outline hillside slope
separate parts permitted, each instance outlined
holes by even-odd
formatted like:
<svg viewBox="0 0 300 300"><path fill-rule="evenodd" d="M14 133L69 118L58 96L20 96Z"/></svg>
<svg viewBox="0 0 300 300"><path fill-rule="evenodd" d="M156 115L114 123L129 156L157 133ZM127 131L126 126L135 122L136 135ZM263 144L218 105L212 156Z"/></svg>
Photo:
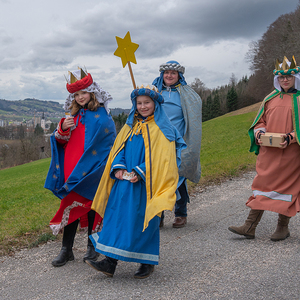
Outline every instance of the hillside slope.
<svg viewBox="0 0 300 300"><path fill-rule="evenodd" d="M64 116L64 112L63 105L58 102L52 101L48 101L28 98L28 99L21 100L11 101L0 99L0 119L22 121L23 119L27 120L33 117L41 117L44 113L45 119L50 119L54 122L60 121L60 118ZM111 108L111 115L115 116L124 113L129 115L130 109L115 108Z"/></svg>
<svg viewBox="0 0 300 300"><path fill-rule="evenodd" d="M244 114L252 112L257 112L262 102L257 102L259 103L256 103L252 105L237 110L226 114L226 116L232 116L237 115Z"/></svg>
<svg viewBox="0 0 300 300"><path fill-rule="evenodd" d="M28 245L36 239L38 235L45 231L48 235L50 231L48 227L49 221L53 217L59 206L60 200L49 191L43 188L50 162L50 159L44 159L8 169L0 170L1 183L0 188L0 254L19 245ZM226 178L239 175L242 172L254 169L255 161L256 157L253 153L249 153L249 138L247 132L256 114L256 109L252 108L253 111L245 114L225 115L208 121L203 123L203 129L201 155L202 177L199 183L201 187L213 182L219 182ZM191 183L188 184L192 188Z"/></svg>

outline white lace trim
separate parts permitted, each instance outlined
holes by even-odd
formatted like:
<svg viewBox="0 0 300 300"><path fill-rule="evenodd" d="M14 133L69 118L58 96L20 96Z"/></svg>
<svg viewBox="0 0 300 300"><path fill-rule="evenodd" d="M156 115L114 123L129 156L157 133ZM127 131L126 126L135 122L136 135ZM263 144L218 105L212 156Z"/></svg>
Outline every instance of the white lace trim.
<svg viewBox="0 0 300 300"><path fill-rule="evenodd" d="M53 235L57 235L67 224L68 226L68 222L71 209L75 208L73 207L83 206L83 204L79 202L75 201L70 206L66 207L63 213L62 219L60 224L52 225L50 225L50 227L53 233Z"/></svg>
<svg viewBox="0 0 300 300"><path fill-rule="evenodd" d="M93 82L90 86L85 89L81 90L91 93L94 93L97 101L102 104L104 104L104 106L108 114L109 114L110 111L108 107L108 102L112 101L113 99L111 95L106 91L101 88L96 82ZM69 111L69 107L74 99L75 92L71 94L70 93L66 100L64 106L65 111Z"/></svg>

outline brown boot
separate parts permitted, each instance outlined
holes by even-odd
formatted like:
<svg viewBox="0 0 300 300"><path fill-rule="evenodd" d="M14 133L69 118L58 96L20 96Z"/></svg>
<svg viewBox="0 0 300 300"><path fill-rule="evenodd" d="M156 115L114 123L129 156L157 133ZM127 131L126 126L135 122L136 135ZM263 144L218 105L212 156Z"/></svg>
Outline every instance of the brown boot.
<svg viewBox="0 0 300 300"><path fill-rule="evenodd" d="M181 228L185 226L187 222L187 217L175 217L173 224L172 223L173 228Z"/></svg>
<svg viewBox="0 0 300 300"><path fill-rule="evenodd" d="M262 210L257 210L251 209L250 213L249 213L248 217L243 225L239 227L231 226L228 229L232 232L236 234L243 235L248 239L254 239L255 237L255 230L259 222L260 221L264 211Z"/></svg>
<svg viewBox="0 0 300 300"><path fill-rule="evenodd" d="M278 217L278 222L277 227L274 233L272 234L271 239L272 241L276 241L283 240L290 236L290 233L288 227L290 217L284 216L286 215L279 214Z"/></svg>

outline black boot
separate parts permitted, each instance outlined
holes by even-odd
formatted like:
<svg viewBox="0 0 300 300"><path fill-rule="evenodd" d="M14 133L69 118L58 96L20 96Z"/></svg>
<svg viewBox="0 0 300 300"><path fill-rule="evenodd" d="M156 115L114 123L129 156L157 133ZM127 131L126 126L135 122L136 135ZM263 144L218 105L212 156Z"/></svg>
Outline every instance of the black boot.
<svg viewBox="0 0 300 300"><path fill-rule="evenodd" d="M134 273L134 278L141 279L149 277L150 275L154 270L154 265L148 264L141 264L139 268L135 274Z"/></svg>
<svg viewBox="0 0 300 300"><path fill-rule="evenodd" d="M86 260L86 263L94 269L103 273L109 277L113 277L117 264L118 260L108 257L106 257L106 258L102 260L97 262L89 260Z"/></svg>
<svg viewBox="0 0 300 300"><path fill-rule="evenodd" d="M99 256L99 253L95 251L95 249L91 241L89 240L86 253L85 254L83 258L83 261L86 262L86 260L95 261L96 261Z"/></svg>
<svg viewBox="0 0 300 300"><path fill-rule="evenodd" d="M88 214L88 239L87 250L83 258L83 262L85 262L87 260L96 261L99 256L99 253L95 251L94 245L93 244L89 237L92 233L92 230L95 217L95 211L91 210Z"/></svg>
<svg viewBox="0 0 300 300"><path fill-rule="evenodd" d="M63 235L62 246L61 250L58 256L52 261L52 265L55 267L59 267L64 265L69 261L75 260L74 259L74 255L72 249L76 232L79 220L77 220L72 223L66 226L65 226Z"/></svg>
<svg viewBox="0 0 300 300"><path fill-rule="evenodd" d="M74 257L72 249L71 250L66 247L63 246L58 256L52 261L52 265L55 267L59 267L64 265L69 261L75 260L74 259Z"/></svg>

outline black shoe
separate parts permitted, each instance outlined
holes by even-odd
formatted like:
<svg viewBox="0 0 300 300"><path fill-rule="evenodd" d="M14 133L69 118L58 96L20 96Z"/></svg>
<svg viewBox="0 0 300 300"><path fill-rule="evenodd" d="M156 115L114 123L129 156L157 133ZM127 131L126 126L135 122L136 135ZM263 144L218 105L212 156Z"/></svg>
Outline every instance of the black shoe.
<svg viewBox="0 0 300 300"><path fill-rule="evenodd" d="M64 265L69 261L75 260L74 259L74 255L72 249L70 250L66 248L68 247L62 247L60 252L58 256L52 261L52 265L55 267L59 267Z"/></svg>
<svg viewBox="0 0 300 300"><path fill-rule="evenodd" d="M96 261L99 256L99 253L95 251L94 246L87 245L87 250L83 258L83 262L87 261L85 260Z"/></svg>
<svg viewBox="0 0 300 300"><path fill-rule="evenodd" d="M103 273L109 277L113 277L117 264L117 262L112 262L112 260L110 258L106 257L106 258L100 261L95 262L87 259L85 262L94 269Z"/></svg>
<svg viewBox="0 0 300 300"><path fill-rule="evenodd" d="M135 278L141 279L149 277L150 275L154 270L154 265L146 264L141 264L138 270L134 275L134 279Z"/></svg>

